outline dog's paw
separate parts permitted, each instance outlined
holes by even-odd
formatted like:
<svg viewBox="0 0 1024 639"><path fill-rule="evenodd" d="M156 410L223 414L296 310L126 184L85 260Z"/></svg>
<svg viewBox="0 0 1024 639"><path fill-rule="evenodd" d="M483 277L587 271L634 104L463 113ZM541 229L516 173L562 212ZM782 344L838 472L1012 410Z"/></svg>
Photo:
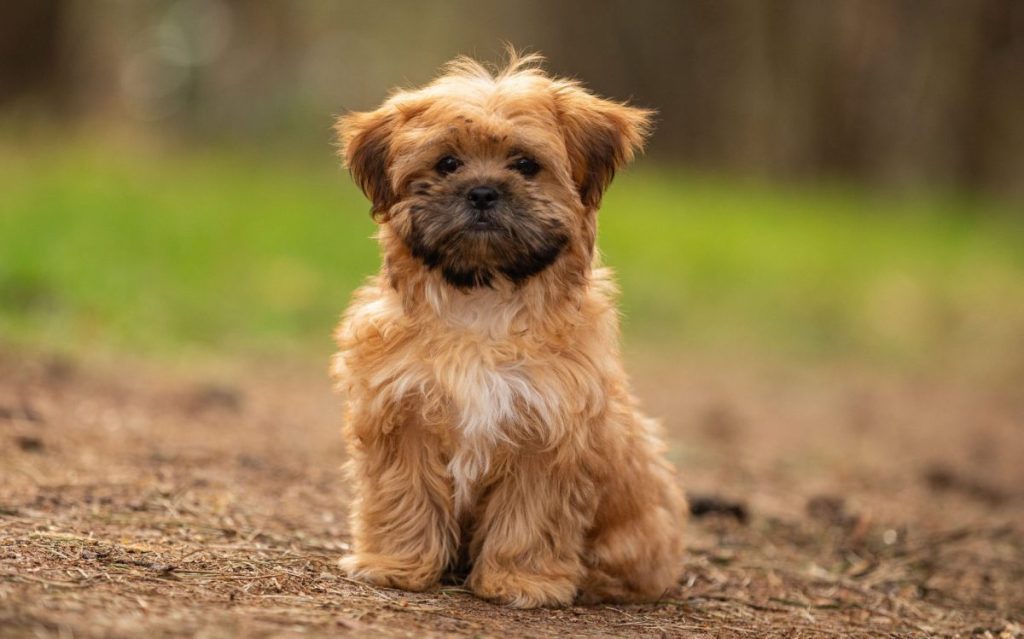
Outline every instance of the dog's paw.
<svg viewBox="0 0 1024 639"><path fill-rule="evenodd" d="M350 578L375 586L418 592L426 590L436 584L439 577L435 571L427 570L419 563L407 563L397 559L375 555L352 554L344 557L339 561L339 567Z"/></svg>
<svg viewBox="0 0 1024 639"><path fill-rule="evenodd" d="M577 589L576 585L570 578L499 570L476 570L469 577L467 585L478 597L517 608L561 607L569 605L573 602Z"/></svg>

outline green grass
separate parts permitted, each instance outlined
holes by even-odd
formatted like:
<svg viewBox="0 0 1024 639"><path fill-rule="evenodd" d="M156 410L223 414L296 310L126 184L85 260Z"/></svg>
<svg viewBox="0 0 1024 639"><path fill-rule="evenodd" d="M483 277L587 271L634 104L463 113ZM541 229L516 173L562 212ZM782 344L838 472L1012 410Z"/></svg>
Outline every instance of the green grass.
<svg viewBox="0 0 1024 639"><path fill-rule="evenodd" d="M64 349L100 349L151 354L270 351L327 352L331 327L355 286L378 266L367 203L328 154L304 158L273 152L179 152L157 155L79 144L66 148L0 153L0 338ZM627 334L634 343L671 344L685 348L769 352L785 357L865 358L882 361L932 362L937 357L968 351L994 357L1024 339L1024 227L994 205L928 195L894 198L835 188L804 188L721 181L649 168L623 174L605 199L600 242L607 261L620 272Z"/></svg>

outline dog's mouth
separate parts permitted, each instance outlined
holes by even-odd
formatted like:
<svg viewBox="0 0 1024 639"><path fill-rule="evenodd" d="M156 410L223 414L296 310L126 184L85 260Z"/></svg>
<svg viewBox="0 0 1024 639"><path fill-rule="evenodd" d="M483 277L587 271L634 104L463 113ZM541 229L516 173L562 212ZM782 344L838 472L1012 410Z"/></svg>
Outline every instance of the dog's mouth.
<svg viewBox="0 0 1024 639"><path fill-rule="evenodd" d="M468 225L468 230L475 233L488 232L496 232L501 230L501 228L495 221L488 219L478 219Z"/></svg>
<svg viewBox="0 0 1024 639"><path fill-rule="evenodd" d="M403 237L414 255L429 269L438 269L448 283L462 289L493 285L494 279L501 277L518 285L553 264L568 242L568 235L560 225L539 222L523 212L511 211L463 212L459 221L424 207L413 209L409 235ZM514 224L510 217L519 218Z"/></svg>

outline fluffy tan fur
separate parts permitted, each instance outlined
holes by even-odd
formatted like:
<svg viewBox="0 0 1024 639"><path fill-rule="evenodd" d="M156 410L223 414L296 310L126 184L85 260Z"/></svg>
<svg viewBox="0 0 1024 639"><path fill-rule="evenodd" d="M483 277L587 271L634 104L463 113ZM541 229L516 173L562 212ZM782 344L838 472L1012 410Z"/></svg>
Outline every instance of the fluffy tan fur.
<svg viewBox="0 0 1024 639"><path fill-rule="evenodd" d="M609 269L599 266L595 249L596 211L615 170L633 158L648 132L649 112L596 97L572 81L548 77L532 57L515 58L505 70L493 74L468 58L452 62L440 78L421 89L394 93L377 111L344 115L338 124L343 160L372 203L384 260L381 271L357 292L335 336L339 346L332 372L347 400L344 433L350 454L348 470L355 496L351 517L353 552L341 562L351 576L374 584L418 591L435 585L445 572L463 564L469 571L467 585L480 597L520 607L556 606L578 601L637 601L657 598L678 579L686 507L673 470L664 458L656 424L639 413L620 360L616 291ZM455 227L463 189L476 183L496 184L507 201L497 231L475 235ZM518 174L509 164L526 155L540 167L536 175ZM447 154L458 158L460 168L450 175L439 175L438 160Z"/></svg>

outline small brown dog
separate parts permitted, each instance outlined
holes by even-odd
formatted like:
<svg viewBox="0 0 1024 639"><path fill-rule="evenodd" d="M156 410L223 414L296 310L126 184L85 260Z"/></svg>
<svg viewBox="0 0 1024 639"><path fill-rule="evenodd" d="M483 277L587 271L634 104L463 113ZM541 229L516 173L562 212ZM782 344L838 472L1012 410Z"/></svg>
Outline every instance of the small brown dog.
<svg viewBox="0 0 1024 639"><path fill-rule="evenodd" d="M435 585L447 569L468 568L467 585L480 597L520 607L557 606L574 602L654 600L675 583L680 567L685 504L653 422L639 413L620 360L616 292L610 271L599 266L595 246L597 207L616 170L634 157L649 130L650 112L595 97L576 82L549 77L538 69L538 56L514 57L507 68L494 75L470 58L453 61L442 76L422 89L396 92L376 111L343 115L338 124L344 162L372 203L384 259L382 271L357 292L335 336L340 347L332 370L347 399L345 433L351 459L353 552L341 563L350 576L378 585L418 591Z"/></svg>

